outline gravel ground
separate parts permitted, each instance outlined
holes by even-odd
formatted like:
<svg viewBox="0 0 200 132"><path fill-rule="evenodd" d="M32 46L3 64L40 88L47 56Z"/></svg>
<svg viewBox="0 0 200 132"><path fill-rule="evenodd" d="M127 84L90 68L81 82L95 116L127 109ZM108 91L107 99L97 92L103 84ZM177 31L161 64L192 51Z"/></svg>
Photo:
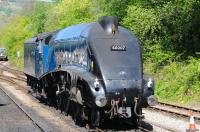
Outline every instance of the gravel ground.
<svg viewBox="0 0 200 132"><path fill-rule="evenodd" d="M60 116L63 116L58 111L56 112L53 110L48 106L41 104L38 100L31 96L26 94L20 90L15 89L13 86L9 86L7 83L1 82L0 83L0 84L7 88L4 88L4 89L9 95L13 97L13 98L17 103L19 105L23 108L26 112L44 131L49 132L59 131L60 132L69 132L74 131L72 132L79 131L86 131L86 129L85 128L81 128L75 125L71 118L64 118Z"/></svg>
<svg viewBox="0 0 200 132"><path fill-rule="evenodd" d="M3 71L2 74L8 76L13 77L17 77L15 75L9 72L5 71Z"/></svg>
<svg viewBox="0 0 200 132"><path fill-rule="evenodd" d="M170 131L181 132L185 132L189 125L189 117L188 119L184 119L180 117L176 117L169 114L167 114L163 113L150 110L146 109L144 110L143 111L144 115L145 113L145 117L144 121L160 126L160 127L168 129ZM197 120L196 123L196 127L199 128L200 124ZM157 131L156 129L155 131Z"/></svg>
<svg viewBox="0 0 200 132"><path fill-rule="evenodd" d="M18 108L7 95L0 89L0 132L34 132L40 132L40 129L25 115L22 110Z"/></svg>

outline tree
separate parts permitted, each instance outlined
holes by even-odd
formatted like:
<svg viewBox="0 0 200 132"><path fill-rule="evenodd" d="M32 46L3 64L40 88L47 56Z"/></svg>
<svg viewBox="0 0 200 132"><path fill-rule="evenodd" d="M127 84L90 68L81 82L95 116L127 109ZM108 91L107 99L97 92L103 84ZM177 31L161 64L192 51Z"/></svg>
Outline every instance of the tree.
<svg viewBox="0 0 200 132"><path fill-rule="evenodd" d="M125 17L127 13L127 9L128 5L132 4L131 3L131 0L105 0L105 7L106 5L105 10L106 11L108 15L113 15L118 17L119 19L120 20L121 20Z"/></svg>
<svg viewBox="0 0 200 132"><path fill-rule="evenodd" d="M50 31L55 30L69 26L73 24L77 24L83 22L95 21L97 14L93 12L94 6L91 0L82 0L81 2L79 1L63 0L50 10L49 10L46 23L45 24L45 30Z"/></svg>

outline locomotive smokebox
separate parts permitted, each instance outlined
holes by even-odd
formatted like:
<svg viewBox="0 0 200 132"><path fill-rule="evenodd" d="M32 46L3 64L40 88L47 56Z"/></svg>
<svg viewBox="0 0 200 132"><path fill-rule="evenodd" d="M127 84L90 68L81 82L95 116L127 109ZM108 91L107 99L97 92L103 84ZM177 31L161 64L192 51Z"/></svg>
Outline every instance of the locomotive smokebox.
<svg viewBox="0 0 200 132"><path fill-rule="evenodd" d="M118 18L115 16L104 16L100 18L99 21L100 24L105 31L109 34L113 34L114 35L117 31L118 33Z"/></svg>

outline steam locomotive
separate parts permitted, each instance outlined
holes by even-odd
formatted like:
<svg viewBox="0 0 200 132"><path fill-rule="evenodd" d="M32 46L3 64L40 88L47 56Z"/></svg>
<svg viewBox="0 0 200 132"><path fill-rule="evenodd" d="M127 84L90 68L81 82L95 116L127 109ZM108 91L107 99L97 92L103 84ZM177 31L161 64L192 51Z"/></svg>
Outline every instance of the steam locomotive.
<svg viewBox="0 0 200 132"><path fill-rule="evenodd" d="M52 104L68 114L70 114L75 121L82 120L88 121L91 127L98 127L105 119L117 117L129 119L136 125L140 122L142 115L142 108L153 105L157 102L156 98L154 95L154 81L149 77L145 77L143 74L143 68L140 43L133 33L118 25L118 21L117 17L111 16L105 16L100 18L98 22L86 23L75 25L59 30L51 32L40 34L28 40L24 44L24 72L27 77L27 84L31 86L32 91L37 92L46 99L48 104Z"/></svg>

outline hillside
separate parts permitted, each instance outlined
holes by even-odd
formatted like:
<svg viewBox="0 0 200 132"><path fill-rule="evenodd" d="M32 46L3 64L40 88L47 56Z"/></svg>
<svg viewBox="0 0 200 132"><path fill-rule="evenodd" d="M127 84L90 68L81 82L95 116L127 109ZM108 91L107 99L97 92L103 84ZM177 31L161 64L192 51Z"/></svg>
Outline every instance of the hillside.
<svg viewBox="0 0 200 132"><path fill-rule="evenodd" d="M1 0L0 3L0 12L3 16L7 16L16 15L20 13L23 9L21 5L20 7L21 4L17 3L19 2L6 0L8 1L2 0L4 1Z"/></svg>

